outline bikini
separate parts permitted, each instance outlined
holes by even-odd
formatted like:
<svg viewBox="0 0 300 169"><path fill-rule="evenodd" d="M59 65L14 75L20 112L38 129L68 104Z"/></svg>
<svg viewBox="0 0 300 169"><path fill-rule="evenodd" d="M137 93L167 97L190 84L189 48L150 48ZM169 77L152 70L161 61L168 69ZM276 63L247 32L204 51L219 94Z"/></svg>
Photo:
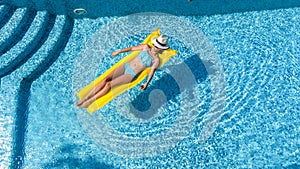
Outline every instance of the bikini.
<svg viewBox="0 0 300 169"><path fill-rule="evenodd" d="M151 67L152 61L152 57L149 55L148 50L143 50L145 51L141 51L138 56L142 63L145 67ZM124 74L131 74L135 79L137 75L133 70L128 63L125 63L125 70Z"/></svg>

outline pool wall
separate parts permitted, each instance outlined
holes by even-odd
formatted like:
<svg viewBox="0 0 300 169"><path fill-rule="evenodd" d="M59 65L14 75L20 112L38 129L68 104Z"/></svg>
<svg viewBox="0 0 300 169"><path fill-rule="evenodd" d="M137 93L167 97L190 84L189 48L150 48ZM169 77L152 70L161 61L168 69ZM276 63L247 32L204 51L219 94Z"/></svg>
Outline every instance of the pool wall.
<svg viewBox="0 0 300 169"><path fill-rule="evenodd" d="M104 0L90 0L88 3L83 0L75 0L69 1L63 0L59 1L53 0L2 0L2 2L20 7L29 7L38 10L45 10L53 14L64 15L68 15L72 17L79 18L85 17L94 18L106 16L122 16L144 12L155 12L166 13L175 15L196 16L220 14L225 14L230 13L252 11L268 10L284 8L288 8L300 6L300 2L297 0L255 0L251 1L247 0L197 0L190 1L186 0L153 0L149 1L131 0L130 1L124 0L112 0L108 1ZM72 11L77 8L83 8L87 10L87 14L82 16L76 15Z"/></svg>

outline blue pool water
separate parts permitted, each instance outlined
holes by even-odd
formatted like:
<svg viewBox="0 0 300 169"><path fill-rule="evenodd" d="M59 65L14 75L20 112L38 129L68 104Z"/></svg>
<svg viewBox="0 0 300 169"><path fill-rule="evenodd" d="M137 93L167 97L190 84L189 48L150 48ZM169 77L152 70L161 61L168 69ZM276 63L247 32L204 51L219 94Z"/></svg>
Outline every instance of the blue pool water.
<svg viewBox="0 0 300 169"><path fill-rule="evenodd" d="M299 168L300 154L300 107L299 103L300 93L299 71L300 55L300 7L287 9L269 10L208 16L175 16L163 14L155 15L151 13L118 17L103 17L96 19L73 20L65 16L54 16L45 12L38 12L23 38L16 44L0 57L1 62L0 151L0 168L136 168ZM146 91L142 92L136 87L118 97L91 116L83 109L78 109L74 104L77 99L75 93L110 67L126 54L122 54L116 58L109 57L112 51L140 43L156 27L161 28L161 32L169 36L171 48L178 50L178 54L159 71ZM2 44L14 43L11 37L16 30L24 30L13 25L21 22L19 16L26 15L26 9L20 7L1 31L8 34L0 40ZM23 56L28 56L27 60L16 69L9 67ZM40 37L37 28L49 26L43 31L49 34L47 40ZM34 37L39 38L40 45L33 42ZM68 37L68 41L60 37ZM0 12L6 9L2 6Z"/></svg>

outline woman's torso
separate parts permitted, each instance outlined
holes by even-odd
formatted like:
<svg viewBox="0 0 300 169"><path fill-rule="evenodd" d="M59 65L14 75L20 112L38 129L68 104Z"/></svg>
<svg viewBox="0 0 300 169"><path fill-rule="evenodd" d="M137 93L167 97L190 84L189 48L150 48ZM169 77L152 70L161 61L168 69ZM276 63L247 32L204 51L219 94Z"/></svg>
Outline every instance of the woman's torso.
<svg viewBox="0 0 300 169"><path fill-rule="evenodd" d="M138 74L139 73L145 69L147 67L151 67L151 66L153 59L157 58L157 56L152 56L150 55L150 51L148 50L144 50L140 52L139 55L130 61L128 63L134 72ZM145 64L147 65L144 65Z"/></svg>

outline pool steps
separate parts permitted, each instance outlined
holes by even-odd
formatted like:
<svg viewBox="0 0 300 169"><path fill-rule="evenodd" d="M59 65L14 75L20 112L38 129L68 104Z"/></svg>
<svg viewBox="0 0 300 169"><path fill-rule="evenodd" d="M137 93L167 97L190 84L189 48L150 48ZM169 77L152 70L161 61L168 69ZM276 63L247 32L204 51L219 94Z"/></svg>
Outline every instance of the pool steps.
<svg viewBox="0 0 300 169"><path fill-rule="evenodd" d="M60 54L64 49L65 48L72 33L73 28L74 24L74 19L71 18L66 16L65 18L64 16L64 23L61 32L58 37L58 38L53 45L54 45L48 53L47 57L44 58L41 62L30 74L25 77L24 78L29 81L33 81L32 82L41 76L53 63L57 60L60 55Z"/></svg>
<svg viewBox="0 0 300 169"><path fill-rule="evenodd" d="M4 5L2 5L2 8L0 12L0 29L8 22L14 13L17 8L15 7Z"/></svg>
<svg viewBox="0 0 300 169"><path fill-rule="evenodd" d="M27 128L28 108L29 102L30 90L32 83L44 73L56 60L59 57L60 53L65 47L72 32L73 23L73 19L66 18L64 25L62 29L61 35L52 48L48 53L47 57L43 60L38 65L34 70L24 77L20 84L20 87L18 93L17 108L16 112L15 125L13 147L12 163L12 167L19 167L23 165L23 158L19 157L24 157L25 149L24 144L19 144L25 142L25 136Z"/></svg>
<svg viewBox="0 0 300 169"><path fill-rule="evenodd" d="M35 10L31 10L27 9L23 15L22 18L19 23L17 27L13 30L12 31L9 37L5 41L5 43L1 44L0 49L0 55L2 55L7 51L9 50L20 41L27 31L29 29L30 25L34 19L35 15L36 15L36 11Z"/></svg>
<svg viewBox="0 0 300 169"><path fill-rule="evenodd" d="M7 23L1 28L0 33L1 34L0 39L0 45L2 46L7 39L9 39L9 38L19 24L22 19L23 18L19 16L22 16L26 11L26 9L19 8L18 10L17 8L13 15ZM0 56L1 58L1 54Z"/></svg>
<svg viewBox="0 0 300 169"><path fill-rule="evenodd" d="M49 14L45 12L42 13L40 12L42 16L37 15L35 19L37 20L35 24L32 24L30 29L29 29L30 33L26 32L28 33L28 38L24 37L21 41L30 41L28 42L22 42L24 43L19 42L18 44L13 47L15 48L16 46L16 50L20 50L18 55L17 53L15 57L14 56L12 55L16 52L9 52L13 50L8 51L3 55L1 56L0 60L4 59L6 54L7 59L8 61L9 57L14 57L13 59L14 60L10 59L11 61L4 65L1 65L0 70L0 79L5 76L8 75L17 69L24 64L27 60L31 58L44 43L49 35L50 32L54 25L56 16ZM43 18L42 23L39 23ZM26 48L21 50L20 49L20 48ZM34 30L30 30L31 28ZM33 33L31 32L36 31Z"/></svg>
<svg viewBox="0 0 300 169"><path fill-rule="evenodd" d="M22 168L24 160L25 148L25 138L27 127L28 113L28 109L30 93L32 83L42 75L58 58L66 46L73 30L74 24L74 19L68 16L58 16L45 12L38 12L34 10L23 8L22 9L2 4L0 13L2 18L0 22L1 32L5 32L0 49L0 59L1 63L0 68L0 80L8 75L13 74L20 79L20 84L16 96L17 102L15 111L14 126L12 133L12 141L11 168ZM8 57L14 58L7 62ZM30 60L30 64L26 62Z"/></svg>

